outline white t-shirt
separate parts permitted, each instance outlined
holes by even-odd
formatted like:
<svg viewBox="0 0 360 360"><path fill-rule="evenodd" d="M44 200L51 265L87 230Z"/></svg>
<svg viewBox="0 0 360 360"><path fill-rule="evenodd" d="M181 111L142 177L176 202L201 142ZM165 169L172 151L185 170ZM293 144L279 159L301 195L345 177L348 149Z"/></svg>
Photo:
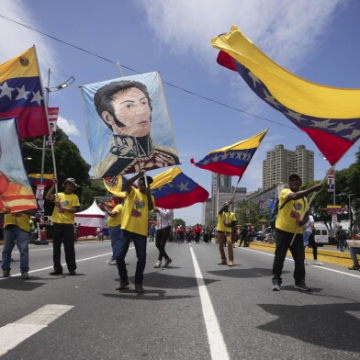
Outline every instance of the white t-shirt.
<svg viewBox="0 0 360 360"><path fill-rule="evenodd" d="M303 229L306 232L312 232L311 222L312 224L314 221L312 214L311 216L310 214L307 222L304 226Z"/></svg>

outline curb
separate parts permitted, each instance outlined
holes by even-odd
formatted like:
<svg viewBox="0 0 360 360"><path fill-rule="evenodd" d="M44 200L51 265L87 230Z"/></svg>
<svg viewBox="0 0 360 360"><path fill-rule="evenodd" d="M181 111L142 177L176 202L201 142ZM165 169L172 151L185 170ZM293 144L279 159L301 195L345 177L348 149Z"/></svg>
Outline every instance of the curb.
<svg viewBox="0 0 360 360"><path fill-rule="evenodd" d="M332 250L328 250L320 248L318 248L318 260L325 263L329 263L341 266L346 267L352 266L352 260L350 255L348 252L344 253ZM271 252L275 252L275 244L269 244L258 242L250 242L250 248ZM305 259L313 261L313 254L312 249L305 249ZM331 246L331 248L335 249L335 246ZM291 256L290 250L288 253Z"/></svg>

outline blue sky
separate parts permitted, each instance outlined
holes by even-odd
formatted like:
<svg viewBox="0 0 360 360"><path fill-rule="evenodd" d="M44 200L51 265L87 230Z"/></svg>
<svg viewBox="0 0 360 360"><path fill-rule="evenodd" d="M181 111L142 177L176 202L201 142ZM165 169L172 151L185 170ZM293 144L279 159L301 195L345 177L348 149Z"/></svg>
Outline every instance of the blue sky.
<svg viewBox="0 0 360 360"><path fill-rule="evenodd" d="M211 38L228 31L235 24L263 51L277 63L299 76L319 84L348 88L360 88L359 60L360 56L360 0L303 0L299 1L277 0L180 0L153 0L123 1L107 0L92 2L81 0L46 1L2 0L0 14L85 50L81 51L0 17L0 63L18 55L34 44L37 48L43 81L47 84L47 69L51 68L51 86L59 85L73 75L77 79L68 89L50 94L50 106L60 106L59 125L78 146L84 159L90 163L90 158L78 86L119 77L120 72L115 62L120 62L124 76L137 74L127 68L141 72L161 71L162 81L176 86L163 85L181 162L181 170L209 191L211 186L211 173L197 168L190 164L190 159L200 160L210 151L249 138L269 127L269 132L249 166L240 184L252 192L262 186L262 162L267 152L279 143L291 150L302 144L315 152L315 179L322 179L329 166L307 135L297 129L284 117L264 104L250 91L237 74L219 66L216 62L217 51L211 47ZM175 211L175 216L183 218L189 224L200 222L201 204ZM175 87L182 88L276 122L262 120L197 97ZM345 168L355 160L356 144L338 164L337 169ZM162 171L151 171L150 176Z"/></svg>

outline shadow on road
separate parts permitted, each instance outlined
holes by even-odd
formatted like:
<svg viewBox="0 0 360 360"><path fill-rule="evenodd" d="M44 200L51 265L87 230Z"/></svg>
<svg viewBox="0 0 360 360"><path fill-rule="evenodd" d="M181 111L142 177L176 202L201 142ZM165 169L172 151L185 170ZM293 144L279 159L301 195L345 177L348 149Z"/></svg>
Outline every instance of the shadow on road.
<svg viewBox="0 0 360 360"><path fill-rule="evenodd" d="M261 330L294 338L317 346L344 351L360 352L360 343L359 339L360 327L360 303L341 303L337 304L305 305L304 306L269 304L257 304L265 311L279 318L266 324L258 327Z"/></svg>
<svg viewBox="0 0 360 360"><path fill-rule="evenodd" d="M266 268L251 268L245 269L233 268L229 269L228 267L223 267L223 270L209 271L207 272L210 274L223 277L240 278L247 278L272 277L272 269ZM283 275L287 273L289 273L289 271L283 271L282 273ZM236 267L236 264L233 266Z"/></svg>

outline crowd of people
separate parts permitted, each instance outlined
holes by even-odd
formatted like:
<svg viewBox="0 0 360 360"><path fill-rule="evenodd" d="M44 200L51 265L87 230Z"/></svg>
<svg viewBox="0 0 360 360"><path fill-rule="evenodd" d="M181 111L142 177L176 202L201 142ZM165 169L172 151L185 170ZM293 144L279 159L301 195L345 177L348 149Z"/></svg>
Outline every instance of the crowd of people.
<svg viewBox="0 0 360 360"><path fill-rule="evenodd" d="M220 265L234 266L234 243L239 240L239 247L247 247L256 234L252 226L238 227L235 213L232 209L232 201L226 201L218 213L217 227L203 226L199 224L192 226L179 225L173 229L173 211L156 207L150 188L153 179L142 171L125 182L126 198L114 196L112 206L101 204L102 209L108 214L107 224L111 241L112 254L108 264L117 265L120 281L117 291L125 291L130 285L125 259L131 242L135 245L137 260L134 285L137 293L144 293L143 282L147 256L146 252L148 237L150 242L155 241L155 245L159 252L154 268L169 267L173 260L166 250L166 243L170 241L178 243L208 243L217 238ZM321 183L300 191L301 179L296 173L289 176L289 189L282 189L279 198L279 208L276 220L274 233L276 246L273 266L272 291L280 291L282 283L282 271L286 255L289 248L294 259L295 267L294 271L295 289L310 291L305 281L305 249L310 246L313 250L314 264L322 265L317 258L317 246L314 236L314 218L308 213L306 196L321 189ZM77 268L74 243L77 237L78 226L74 222L74 217L80 206L79 197L73 192L79 187L74 178L67 178L63 184L64 192L54 193L58 181L54 178L54 183L45 196L47 200L55 203L50 222L54 228L52 236L53 252L53 270L50 275L55 276L64 274L61 262L61 244L63 244L68 275L76 275ZM20 254L20 265L21 277L25 280L29 280L29 235L35 226L33 211L5 214L2 225L4 240L2 256L3 277L10 277L12 251L16 244ZM357 256L360 252L358 247L350 247L350 253L353 263L349 270L360 270ZM344 251L346 240L346 234L340 225L336 235L340 251ZM149 216L151 212L156 215L156 220L150 221L149 227ZM355 235L351 238L360 240L360 235ZM99 240L104 234L99 230ZM137 187L133 186L137 180Z"/></svg>

